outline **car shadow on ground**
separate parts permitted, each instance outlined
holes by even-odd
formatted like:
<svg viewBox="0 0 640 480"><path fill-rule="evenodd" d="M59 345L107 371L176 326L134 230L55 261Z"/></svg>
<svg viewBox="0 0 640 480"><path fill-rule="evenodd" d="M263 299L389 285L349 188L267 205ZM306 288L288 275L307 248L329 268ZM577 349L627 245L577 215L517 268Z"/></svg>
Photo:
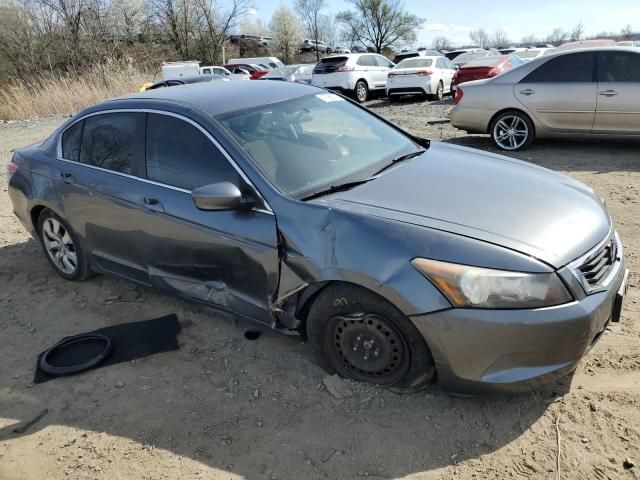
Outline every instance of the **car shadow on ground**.
<svg viewBox="0 0 640 480"><path fill-rule="evenodd" d="M516 397L461 397L449 395L434 386L420 393L400 394L385 389L347 382L351 395L337 399L321 386L325 375L300 339L267 331L256 341L248 341L243 334L252 326L235 318L100 275L82 284L63 281L52 271L35 241L0 248L0 283L6 286L0 294L3 315L0 321L4 342L0 378L0 409L2 420L13 420L0 431L0 442L6 445L24 435L41 435L38 455L47 457L63 471L71 460L67 443L91 444L95 432L126 438L145 446L152 446L249 479L276 478L353 478L366 473L369 477L393 478L440 468L467 459L477 458L511 443L536 423L550 405L570 389L571 377L537 391ZM36 355L62 337L109 325L152 318L168 313L177 313L181 321L180 350L32 385ZM122 455L134 462L140 448L132 450L131 444L119 451L117 442L110 440L104 456ZM49 412L23 434L14 433L15 422L28 422L45 408ZM52 427L69 427L56 437ZM167 476L180 476L179 465ZM109 476L108 463L102 473Z"/></svg>
<svg viewBox="0 0 640 480"><path fill-rule="evenodd" d="M479 149L524 160L550 169L564 171L584 171L601 173L633 171L640 171L640 139L595 139L591 138L577 139L538 139L526 150L515 152L503 151L495 146L488 135L464 135L443 140L445 142ZM609 158L608 162L603 162L603 158Z"/></svg>
<svg viewBox="0 0 640 480"><path fill-rule="evenodd" d="M406 95L392 101L387 97L379 97L371 100L364 104L367 108L374 111L377 109L387 108L395 106L413 106L422 104L432 106L453 106L453 98L446 94L440 101L430 100L423 96L411 95Z"/></svg>

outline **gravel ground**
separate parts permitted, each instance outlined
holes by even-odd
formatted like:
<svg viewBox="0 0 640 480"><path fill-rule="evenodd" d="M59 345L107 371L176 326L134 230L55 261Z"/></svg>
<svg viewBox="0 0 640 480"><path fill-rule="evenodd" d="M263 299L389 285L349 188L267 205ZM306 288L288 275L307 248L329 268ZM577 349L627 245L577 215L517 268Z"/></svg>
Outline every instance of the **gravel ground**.
<svg viewBox="0 0 640 480"><path fill-rule="evenodd" d="M626 256L632 272L629 296L621 323L611 325L599 343L580 364L574 376L534 392L513 398L455 398L433 387L419 394L401 395L388 390L327 377L298 338L265 332L255 341L248 341L243 334L252 326L234 318L102 276L81 284L66 283L51 270L40 250L13 217L6 192L0 196L0 334L3 361L0 365L0 479L50 478L147 479L310 479L401 478L405 479L492 478L636 479L640 477L640 277L639 194L640 186L640 143L634 142L561 141L540 143L516 157L572 175L590 185L606 200L626 246ZM181 320L180 350L37 385L32 384L36 355L61 337L109 325L155 317L176 312ZM405 101L392 105L380 98L367 104L374 111L420 136L492 150L489 138L455 131L446 121L451 100L434 103ZM13 148L37 141L50 133L63 119L57 117L0 125L0 170L3 174ZM46 408L46 414L23 433L13 433L13 427L38 417Z"/></svg>

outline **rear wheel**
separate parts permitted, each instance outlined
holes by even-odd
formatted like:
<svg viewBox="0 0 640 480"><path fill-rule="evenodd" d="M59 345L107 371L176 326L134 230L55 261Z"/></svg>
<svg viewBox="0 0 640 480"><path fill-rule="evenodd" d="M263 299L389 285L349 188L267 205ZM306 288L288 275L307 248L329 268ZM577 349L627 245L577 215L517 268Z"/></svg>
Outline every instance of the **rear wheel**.
<svg viewBox="0 0 640 480"><path fill-rule="evenodd" d="M359 80L356 84L354 92L355 98L358 103L363 103L368 99L369 93L367 84L363 80Z"/></svg>
<svg viewBox="0 0 640 480"><path fill-rule="evenodd" d="M490 131L492 139L495 145L504 150L511 151L516 151L528 148L534 140L534 127L528 116L518 110L504 112L494 119L491 126Z"/></svg>
<svg viewBox="0 0 640 480"><path fill-rule="evenodd" d="M434 375L435 369L431 354L423 338L412 323L392 305L368 290L350 284L337 284L326 287L314 302L309 312L306 328L309 341L319 362L326 370L354 380L415 390L429 383Z"/></svg>
<svg viewBox="0 0 640 480"><path fill-rule="evenodd" d="M443 96L444 86L442 81L439 81L435 94L431 95L431 100L435 101L439 101L442 100Z"/></svg>
<svg viewBox="0 0 640 480"><path fill-rule="evenodd" d="M82 281L91 277L92 273L89 267L89 262L81 243L73 231L60 217L50 210L46 209L41 212L38 221L38 233L42 247L50 263L59 275L69 281Z"/></svg>

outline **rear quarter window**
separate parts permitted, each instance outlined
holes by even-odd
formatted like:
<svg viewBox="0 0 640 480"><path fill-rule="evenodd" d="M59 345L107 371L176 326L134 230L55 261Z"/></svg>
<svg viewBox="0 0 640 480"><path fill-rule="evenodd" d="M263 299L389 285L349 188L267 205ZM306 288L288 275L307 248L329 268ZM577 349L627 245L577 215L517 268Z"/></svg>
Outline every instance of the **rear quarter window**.
<svg viewBox="0 0 640 480"><path fill-rule="evenodd" d="M78 162L80 159L80 152L82 135L84 124L84 120L81 120L65 130L62 136L62 158Z"/></svg>

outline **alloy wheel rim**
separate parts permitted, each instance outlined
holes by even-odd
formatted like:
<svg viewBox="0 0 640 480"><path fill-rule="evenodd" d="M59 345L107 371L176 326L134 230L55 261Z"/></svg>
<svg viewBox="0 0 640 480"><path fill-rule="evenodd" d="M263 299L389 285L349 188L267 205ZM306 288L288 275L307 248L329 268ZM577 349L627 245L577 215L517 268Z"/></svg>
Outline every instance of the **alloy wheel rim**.
<svg viewBox="0 0 640 480"><path fill-rule="evenodd" d="M442 83L439 83L438 86L437 91L437 95L438 99L441 99L443 95L443 87Z"/></svg>
<svg viewBox="0 0 640 480"><path fill-rule="evenodd" d="M54 218L47 218L43 224L43 240L47 253L54 264L59 270L66 274L71 275L77 270L77 252L71 236L64 226L59 221Z"/></svg>
<svg viewBox="0 0 640 480"><path fill-rule="evenodd" d="M359 100L364 101L366 98L366 88L363 86L365 85L359 84L357 90L357 95Z"/></svg>
<svg viewBox="0 0 640 480"><path fill-rule="evenodd" d="M525 121L520 117L516 115L509 115L503 117L497 121L494 127L493 135L496 142L500 147L506 150L514 150L520 148L527 141L529 134L529 129Z"/></svg>
<svg viewBox="0 0 640 480"><path fill-rule="evenodd" d="M395 326L386 318L376 314L358 314L348 316L338 315L331 318L328 325L330 335L327 335L328 349L333 361L337 363L348 375L357 380L370 382L382 385L393 385L402 379L408 370L410 363L409 348L404 338Z"/></svg>

